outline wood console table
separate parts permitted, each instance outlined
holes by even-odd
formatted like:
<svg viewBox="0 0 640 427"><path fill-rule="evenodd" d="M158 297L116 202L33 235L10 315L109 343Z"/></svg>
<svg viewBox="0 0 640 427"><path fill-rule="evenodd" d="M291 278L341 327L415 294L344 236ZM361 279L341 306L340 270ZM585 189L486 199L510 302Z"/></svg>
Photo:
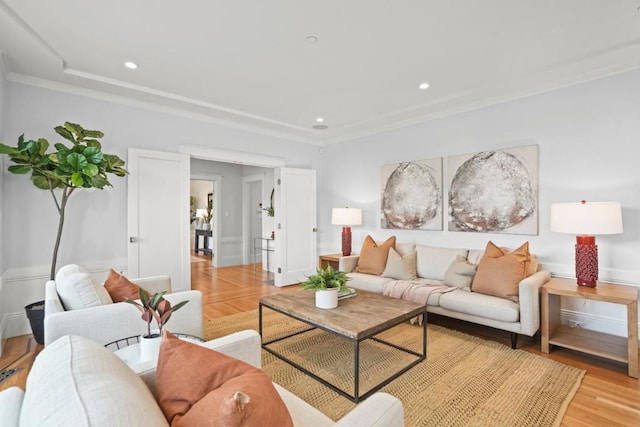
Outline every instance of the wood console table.
<svg viewBox="0 0 640 427"><path fill-rule="evenodd" d="M338 254L330 254L320 255L319 258L319 262L318 264L320 268L325 268L329 265L335 270L339 270L339 260L342 256L341 252Z"/></svg>
<svg viewBox="0 0 640 427"><path fill-rule="evenodd" d="M203 229L195 229L195 244L194 251L196 254L200 251L208 255L212 255L212 249L209 248L208 242L209 238L212 238L212 230L208 229L209 230ZM199 247L200 236L204 236L203 248Z"/></svg>
<svg viewBox="0 0 640 427"><path fill-rule="evenodd" d="M598 282L596 288L581 287L576 284L574 279L553 278L542 287L542 326L541 337L543 353L549 353L552 345L558 346L621 362L628 364L628 375L638 379L638 289L634 287L607 283ZM561 302L561 296L626 305L627 315L627 337L621 337L580 328L573 328L561 324L560 320Z"/></svg>

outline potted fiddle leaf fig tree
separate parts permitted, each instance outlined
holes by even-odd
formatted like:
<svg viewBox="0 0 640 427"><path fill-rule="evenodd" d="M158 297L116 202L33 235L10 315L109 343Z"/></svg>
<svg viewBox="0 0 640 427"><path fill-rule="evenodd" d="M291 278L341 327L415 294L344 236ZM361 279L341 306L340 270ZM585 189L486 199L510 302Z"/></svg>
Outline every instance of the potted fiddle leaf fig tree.
<svg viewBox="0 0 640 427"><path fill-rule="evenodd" d="M8 171L14 174L29 175L32 182L37 188L50 192L58 213L58 226L51 264L50 275L51 281L55 277L57 257L65 220L65 212L70 196L77 190L90 188L103 189L107 186L112 186L108 178L109 173L118 177L123 177L128 173L124 167L125 162L116 155L107 154L102 151L102 144L97 140L105 135L101 131L84 129L81 125L67 122L54 128L55 132L72 144L54 143L55 150L48 152L50 145L47 139L25 140L24 135L20 136L16 146L11 146L0 143L0 154L7 154L13 164L8 167ZM25 307L37 342L41 344L44 340L43 335L44 302L40 301Z"/></svg>
<svg viewBox="0 0 640 427"><path fill-rule="evenodd" d="M318 308L322 308L329 309L337 307L338 303L338 292L346 292L350 289L345 285L350 278L344 272L334 269L329 265L325 268L318 268L316 274L307 277L306 281L302 283L302 288L308 290L315 290L315 303Z"/></svg>

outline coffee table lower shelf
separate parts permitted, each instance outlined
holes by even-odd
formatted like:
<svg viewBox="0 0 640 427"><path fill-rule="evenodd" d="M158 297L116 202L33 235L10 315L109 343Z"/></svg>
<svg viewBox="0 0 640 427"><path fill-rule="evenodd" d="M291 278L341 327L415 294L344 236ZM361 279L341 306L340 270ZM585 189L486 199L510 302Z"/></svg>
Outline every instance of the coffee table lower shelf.
<svg viewBox="0 0 640 427"><path fill-rule="evenodd" d="M262 342L263 349L343 396L356 403L367 398L403 374L426 358L427 328L427 319L425 310L422 331L422 354L412 350L373 336L360 339L353 339L327 329L286 312L259 304L259 335L264 338L263 329L263 307L267 308L302 322L311 326L310 327L278 338ZM268 346L272 344L319 329L351 342L354 350L354 390L352 394L307 369L281 353ZM416 357L416 359L379 383L375 385L364 393L360 393L360 344L367 340L372 340ZM406 320L391 324L376 335L389 330Z"/></svg>

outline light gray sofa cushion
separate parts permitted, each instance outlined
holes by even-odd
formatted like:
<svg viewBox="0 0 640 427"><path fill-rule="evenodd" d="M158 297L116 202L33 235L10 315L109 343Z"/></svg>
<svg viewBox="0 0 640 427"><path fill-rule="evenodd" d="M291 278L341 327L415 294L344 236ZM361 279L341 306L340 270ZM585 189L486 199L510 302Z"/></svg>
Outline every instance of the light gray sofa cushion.
<svg viewBox="0 0 640 427"><path fill-rule="evenodd" d="M28 376L20 417L20 426L164 426L169 425L151 393L142 380L115 355L101 345L86 338L68 335L60 338L48 346L38 355Z"/></svg>
<svg viewBox="0 0 640 427"><path fill-rule="evenodd" d="M417 257L417 273L418 277L438 280L444 280L445 273L451 264L458 255L467 258L468 253L468 249L454 248L448 248L434 247L422 245L416 245Z"/></svg>
<svg viewBox="0 0 640 427"><path fill-rule="evenodd" d="M357 289L376 293L381 294L383 289L383 285L387 282L394 280L386 277L385 277L362 273L353 272L348 274L351 279L347 284L347 286Z"/></svg>
<svg viewBox="0 0 640 427"><path fill-rule="evenodd" d="M56 290L66 310L75 310L99 306L107 304L112 304L113 302L109 294L103 285L94 280L89 273L80 272L62 275L56 275Z"/></svg>
<svg viewBox="0 0 640 427"><path fill-rule="evenodd" d="M471 292L467 292L457 288L456 290L451 292L442 294L439 301L441 307L454 311L506 322L518 322L520 319L520 308L518 304L510 300L493 296Z"/></svg>
<svg viewBox="0 0 640 427"><path fill-rule="evenodd" d="M19 417L24 394L23 390L16 386L0 391L0 426L5 427L17 427L19 424Z"/></svg>

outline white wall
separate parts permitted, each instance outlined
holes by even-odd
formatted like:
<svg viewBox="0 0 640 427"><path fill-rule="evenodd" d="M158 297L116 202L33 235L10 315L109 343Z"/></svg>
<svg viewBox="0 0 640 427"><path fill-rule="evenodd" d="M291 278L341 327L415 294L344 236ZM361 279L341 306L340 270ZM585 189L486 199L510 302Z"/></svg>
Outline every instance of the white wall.
<svg viewBox="0 0 640 427"><path fill-rule="evenodd" d="M349 206L363 208L363 226L353 228L353 248L358 253L363 239L368 233L379 239L395 234L399 240L451 247L483 248L489 239L501 245L515 247L527 240L546 268L559 275L574 277L574 248L575 236L550 232L549 226L550 203L585 200L594 201L620 201L623 208L624 235L597 236L601 280L609 279L635 285L640 285L640 100L640 71L634 71L503 104L455 115L325 148L319 180L320 253L340 252L340 227L329 224L331 207ZM539 147L539 236L432 231L415 231L381 230L380 225L380 169L383 164L440 157L444 157L445 213L447 196L447 156L537 143ZM569 300L563 302L565 322L570 318L582 321L585 328L625 334L625 311L621 306L590 302L577 304Z"/></svg>
<svg viewBox="0 0 640 427"><path fill-rule="evenodd" d="M0 357L2 353L4 341L6 322L5 311L6 299L4 285L4 274L5 270L3 244L0 244ZM0 141L6 142L4 131L5 115L6 83L1 65L0 65ZM4 242L4 229L3 225L4 209L4 174L0 172L0 242ZM6 163L5 155L0 158L0 168L4 171Z"/></svg>
<svg viewBox="0 0 640 427"><path fill-rule="evenodd" d="M4 139L14 143L22 132L27 138L46 137L53 143L61 140L52 129L65 121L77 122L87 128L104 131L103 146L105 152L119 155L126 160L128 147L177 152L182 144L221 148L284 158L288 167L317 168L319 160L317 147L224 127L207 121L106 101L30 86L14 82L6 82ZM2 202L5 207L3 223L5 231L2 241L4 253L6 309L5 318L9 318L7 336L29 333L23 307L29 303L43 298L57 224L57 216L51 196L45 191L36 189L25 177L8 174L3 167L5 184ZM111 267L126 271L127 245L126 178L116 178L111 181L114 187L101 191L79 191L72 196L67 209L67 219L60 249L58 267L71 262L86 265L95 275L102 275ZM235 225L222 227L225 234L232 236ZM227 226L234 220L230 217Z"/></svg>

